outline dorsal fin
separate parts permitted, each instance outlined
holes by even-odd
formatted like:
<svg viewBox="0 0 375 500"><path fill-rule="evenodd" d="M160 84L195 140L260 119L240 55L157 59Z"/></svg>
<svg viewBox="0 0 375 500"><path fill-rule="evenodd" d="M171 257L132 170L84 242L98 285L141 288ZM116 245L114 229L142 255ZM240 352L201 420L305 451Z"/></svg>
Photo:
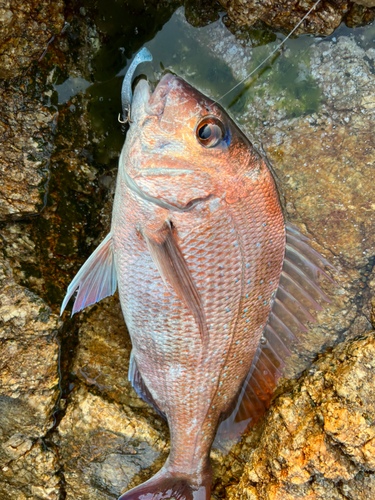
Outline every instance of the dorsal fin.
<svg viewBox="0 0 375 500"><path fill-rule="evenodd" d="M319 287L318 278L320 273L334 283L330 276L329 277L321 267L328 266L335 269L328 261L312 248L308 244L309 239L300 233L297 228L287 223L286 228L286 255L274 303L262 338L255 355L249 372L245 380L238 398L237 404L231 415L220 424L214 445L226 452L238 440L239 436L248 426L252 426L261 418L271 401L274 389L285 365L285 360L291 353L291 346L293 342L298 342L298 336L301 331L307 331L306 323L316 321L309 310L319 310L323 309L316 300L320 299L330 302L330 300Z"/></svg>
<svg viewBox="0 0 375 500"><path fill-rule="evenodd" d="M108 296L112 295L116 291L117 285L117 279L112 242L112 235L110 232L103 241L88 259L80 269L68 288L67 292L61 307L60 316L65 309L67 304L74 293L78 289L72 311L72 315L88 306L93 304Z"/></svg>
<svg viewBox="0 0 375 500"><path fill-rule="evenodd" d="M179 298L190 311L194 317L199 329L203 344L207 346L208 336L205 314L201 298L193 280L184 257L178 245L171 223L166 221L161 228L155 231L145 230L144 235L150 254L167 288L169 283Z"/></svg>

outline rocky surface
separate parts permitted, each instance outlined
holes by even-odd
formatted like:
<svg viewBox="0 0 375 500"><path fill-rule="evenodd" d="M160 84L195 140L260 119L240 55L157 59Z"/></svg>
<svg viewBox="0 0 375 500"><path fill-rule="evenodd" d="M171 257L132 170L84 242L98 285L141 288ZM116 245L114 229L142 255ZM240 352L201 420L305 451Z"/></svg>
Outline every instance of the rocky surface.
<svg viewBox="0 0 375 500"><path fill-rule="evenodd" d="M118 109L111 102L121 85L103 97L103 87L89 86L91 81L107 79L93 74L103 61L99 46L119 36L108 12L98 13L90 2L76 9L67 1L69 28L52 42L43 61L21 78L1 82L2 99L7 103L0 112L0 131L3 142L0 170L0 236L2 242L0 288L0 493L1 499L108 500L151 477L162 465L168 453L168 430L161 418L135 394L126 377L131 347L116 295L70 319L65 315L63 328L56 314L68 282L108 231L117 157L123 140L116 121ZM243 127L266 154L276 175L288 220L296 224L313 239L315 248L336 265L336 288L327 281L324 286L333 303L317 316L318 322L300 340L284 374L287 378L298 374L309 365L318 351L367 331L375 313L370 300L375 296L373 206L374 139L370 129L374 119L374 52L370 42L375 37L371 27L354 38L347 35L305 46L302 54L287 48L264 75L254 79L250 92L230 108ZM313 373L307 373L296 383L286 383L277 390L283 393L262 424L225 457L216 449L211 454L214 470L214 495L255 498L363 498L373 491L371 436L371 354L374 346L373 337L340 346L317 361ZM226 30L223 24L212 24L194 36L203 51L227 67L234 78L242 78L262 56L254 48L276 38L269 30ZM153 3L135 14L124 36L139 48L142 42L137 39L139 15L147 16L150 34L158 31ZM201 27L215 18L207 2L203 21L197 18L195 2L189 6L189 20ZM356 400L342 390L355 384L363 388ZM349 429L339 427L348 420L364 439L356 441ZM121 70L121 51L111 48L110 55ZM255 482L246 461L259 472ZM37 49L27 63L20 61L13 67L28 66Z"/></svg>
<svg viewBox="0 0 375 500"><path fill-rule="evenodd" d="M375 334L371 333L353 341L338 346L330 353L322 355L298 381L281 388L283 394L276 398L262 425L245 438L241 456L247 462L238 486L228 489L229 500L244 498L255 500L297 499L326 500L362 499L371 498L375 492L375 430L373 417L375 408Z"/></svg>
<svg viewBox="0 0 375 500"><path fill-rule="evenodd" d="M74 393L66 413L59 426L59 438L57 442L64 465L64 474L66 485L66 500L107 499L117 499L123 491L141 483L148 477L156 473L167 457L168 449L164 436L139 415L135 415L127 408L88 392L84 387Z"/></svg>
<svg viewBox="0 0 375 500"><path fill-rule="evenodd" d="M5 259L0 258L0 486L0 495L4 500L33 498L58 499L60 479L57 474L58 470L56 454L44 441L45 437L54 424L53 413L60 394L58 365L59 345L56 336L60 324L57 316L53 315L49 307L37 296L14 282L11 269Z"/></svg>
<svg viewBox="0 0 375 500"><path fill-rule="evenodd" d="M227 10L230 19L240 26L245 25L251 26L260 20L275 28L282 28L290 32L297 25L313 6L317 2L314 0L305 1L295 0L284 2L265 0L220 0L221 5ZM338 0L333 3L321 1L303 22L296 32L297 34L308 33L327 35L331 34L348 15L351 20L351 25L358 25L372 20L375 14L371 8L375 6L373 0L358 0L357 5L347 0Z"/></svg>
<svg viewBox="0 0 375 500"><path fill-rule="evenodd" d="M41 82L34 77L28 77L12 82L0 82L0 99L2 103L0 111L0 139L2 146L0 150L0 220L11 218L18 218L39 213L44 204L49 174L49 161L51 153L53 138L53 131L58 114L45 106L35 90L30 91L29 87L41 86Z"/></svg>
<svg viewBox="0 0 375 500"><path fill-rule="evenodd" d="M64 15L63 17L64 4L62 0L51 0L35 1L31 0L27 2L20 0L0 0L0 78L11 78L18 75L28 67L34 59L41 57L51 39L62 30L64 23Z"/></svg>

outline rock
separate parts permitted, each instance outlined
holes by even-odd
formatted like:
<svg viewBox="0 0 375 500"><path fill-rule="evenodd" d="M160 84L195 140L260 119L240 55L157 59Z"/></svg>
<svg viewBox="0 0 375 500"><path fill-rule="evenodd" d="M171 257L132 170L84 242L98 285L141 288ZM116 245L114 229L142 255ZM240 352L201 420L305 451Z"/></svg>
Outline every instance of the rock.
<svg viewBox="0 0 375 500"><path fill-rule="evenodd" d="M375 0L353 0L354 2L354 3L367 7L375 7Z"/></svg>
<svg viewBox="0 0 375 500"><path fill-rule="evenodd" d="M59 472L59 464L57 456L55 452L47 447L42 439L38 439L34 444L30 441L23 442L21 446L14 438L11 446L17 445L17 453L12 460L5 465L2 464L2 469L0 487L0 493L2 500L24 500L28 499L55 500L59 500L61 491L61 478Z"/></svg>
<svg viewBox="0 0 375 500"><path fill-rule="evenodd" d="M60 480L57 476L58 467L56 454L42 441L54 423L53 413L60 394L58 364L59 349L56 334L60 324L58 319L40 298L14 282L9 264L1 257L0 262L0 488L1 498L7 499L22 498L31 498L58 499L60 488Z"/></svg>
<svg viewBox="0 0 375 500"><path fill-rule="evenodd" d="M347 15L345 21L346 25L352 28L364 25L373 21L375 16L375 11L374 7L375 5L374 0L364 0L356 2L352 5L350 10ZM367 5L364 3L367 1ZM372 3L372 5L368 4Z"/></svg>
<svg viewBox="0 0 375 500"><path fill-rule="evenodd" d="M66 485L66 500L94 500L115 499L127 489L139 484L159 470L167 456L168 447L164 436L151 427L145 419L119 404L105 400L82 387L73 393L67 411L58 428L59 436L58 444L64 466L64 474Z"/></svg>
<svg viewBox="0 0 375 500"><path fill-rule="evenodd" d="M40 212L45 203L45 198L49 174L49 161L51 154L53 138L52 133L57 115L41 103L41 98L37 91L33 92L28 91L29 86L40 85L34 78L28 77L21 82L17 81L10 83L0 82L0 99L3 104L0 111L0 140L2 144L0 152L0 220L35 215Z"/></svg>
<svg viewBox="0 0 375 500"><path fill-rule="evenodd" d="M325 289L334 302L317 315L318 324L309 326L309 332L302 334L293 356L289 359L286 376L298 374L324 346L331 345L339 340L362 333L371 327L371 297L375 295L373 261L375 254L375 233L373 216L375 193L373 183L367 181L373 177L375 143L372 131L375 109L372 96L375 89L372 49L363 48L360 42L352 37L340 37L335 41L313 44L301 55L287 49L284 57L279 58L265 78L256 80L246 102L236 116L242 127L264 151L273 169L284 202L286 219L300 227L303 232L312 238L314 247L338 268L334 276L338 288L326 282ZM367 36L372 37L374 28L368 27ZM287 84L293 82L294 90Z"/></svg>
<svg viewBox="0 0 375 500"><path fill-rule="evenodd" d="M312 0L307 2L297 0L293 0L286 2L281 2L265 0L220 0L221 5L227 10L230 19L240 26L245 25L253 25L260 20L275 28L281 28L291 32L316 2ZM353 8L353 4L347 0L338 0L334 4L326 2L320 2L313 10L296 31L297 34L310 33L324 35L330 35L340 24L344 20L344 16ZM365 6L357 17L356 22L352 25L356 25L366 22L370 22L373 18L375 14L369 8L374 6L374 0L359 0L357 3Z"/></svg>
<svg viewBox="0 0 375 500"><path fill-rule="evenodd" d="M32 60L41 56L49 43L54 36L60 32L63 27L64 19L63 12L64 8L64 4L62 0L51 0L35 1L31 0L27 2L20 0L1 0L0 5L0 78L11 78L18 75L31 64Z"/></svg>
<svg viewBox="0 0 375 500"><path fill-rule="evenodd" d="M375 433L373 416L375 408L375 334L371 333L338 346L331 353L323 354L299 380L280 389L282 394L277 397L262 424L245 438L242 450L242 457L248 460L238 486L231 488L227 497L231 500L247 497L256 500L286 499L291 500L299 498L321 500L352 498L371 498L375 490L375 466L374 453Z"/></svg>
<svg viewBox="0 0 375 500"><path fill-rule="evenodd" d="M99 393L113 401L135 408L151 408L136 395L128 379L128 371L131 348L131 341L122 315L120 303L117 295L106 299L99 304L82 313L81 324L78 330L78 344L75 350L75 354L71 369L72 373L84 384L89 388L93 388Z"/></svg>

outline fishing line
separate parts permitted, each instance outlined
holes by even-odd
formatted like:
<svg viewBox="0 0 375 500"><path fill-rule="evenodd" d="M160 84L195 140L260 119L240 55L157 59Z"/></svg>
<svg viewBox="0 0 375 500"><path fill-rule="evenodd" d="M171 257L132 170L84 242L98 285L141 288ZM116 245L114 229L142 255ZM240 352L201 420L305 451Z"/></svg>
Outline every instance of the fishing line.
<svg viewBox="0 0 375 500"><path fill-rule="evenodd" d="M218 103L225 97L242 84L262 67L264 63L268 61L286 42L316 7L319 4L321 0L317 0L316 2L310 9L297 24L293 29L287 36L263 61L252 71L244 78L227 92L218 99L214 101L214 104Z"/></svg>

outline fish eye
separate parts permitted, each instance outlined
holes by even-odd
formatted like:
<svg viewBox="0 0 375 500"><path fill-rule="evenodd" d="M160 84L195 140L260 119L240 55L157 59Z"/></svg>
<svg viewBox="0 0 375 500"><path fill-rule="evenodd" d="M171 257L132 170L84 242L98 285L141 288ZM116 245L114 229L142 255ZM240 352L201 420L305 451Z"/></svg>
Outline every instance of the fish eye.
<svg viewBox="0 0 375 500"><path fill-rule="evenodd" d="M214 117L206 117L199 123L196 129L196 136L200 144L207 148L212 148L216 146L224 140L225 134L225 130L224 126L221 121Z"/></svg>

